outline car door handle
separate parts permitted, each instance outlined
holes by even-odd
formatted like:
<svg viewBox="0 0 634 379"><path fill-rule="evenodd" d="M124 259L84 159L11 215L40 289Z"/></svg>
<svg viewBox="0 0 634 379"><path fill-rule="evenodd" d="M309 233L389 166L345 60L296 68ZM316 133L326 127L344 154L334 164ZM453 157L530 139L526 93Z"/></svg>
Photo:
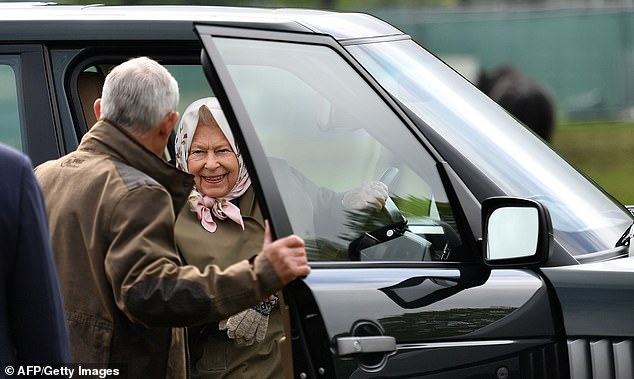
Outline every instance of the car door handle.
<svg viewBox="0 0 634 379"><path fill-rule="evenodd" d="M378 353L388 353L396 351L396 341L394 337L388 336L370 336L366 337L341 337L337 339L338 356L346 356L355 354Z"/></svg>

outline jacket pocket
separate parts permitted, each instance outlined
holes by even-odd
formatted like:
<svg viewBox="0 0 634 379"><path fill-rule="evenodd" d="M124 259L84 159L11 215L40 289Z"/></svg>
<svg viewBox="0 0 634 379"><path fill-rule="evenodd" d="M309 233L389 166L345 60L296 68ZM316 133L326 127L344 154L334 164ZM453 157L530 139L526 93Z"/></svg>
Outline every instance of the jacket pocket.
<svg viewBox="0 0 634 379"><path fill-rule="evenodd" d="M98 317L82 313L70 311L66 313L71 344L73 362L79 364L83 363L88 364L94 364L100 367L108 367L111 343L113 335L114 326L112 322L102 319Z"/></svg>
<svg viewBox="0 0 634 379"><path fill-rule="evenodd" d="M210 324L204 327L193 327L188 330L188 343L190 356L189 358L191 374L191 378L203 378L212 373L224 372L227 368L227 345L229 342L225 334L217 330L217 324Z"/></svg>

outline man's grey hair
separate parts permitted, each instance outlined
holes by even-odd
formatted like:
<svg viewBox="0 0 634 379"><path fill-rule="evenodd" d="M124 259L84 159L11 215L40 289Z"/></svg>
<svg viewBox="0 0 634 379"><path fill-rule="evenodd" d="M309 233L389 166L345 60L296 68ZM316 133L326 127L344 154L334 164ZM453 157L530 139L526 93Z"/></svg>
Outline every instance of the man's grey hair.
<svg viewBox="0 0 634 379"><path fill-rule="evenodd" d="M101 118L106 119L114 124L127 130L133 134L143 135L157 125L169 112L177 110L179 99L179 92L178 83L168 70L157 62L147 57L137 57L129 60L117 66L107 75L103 88L101 102Z"/></svg>

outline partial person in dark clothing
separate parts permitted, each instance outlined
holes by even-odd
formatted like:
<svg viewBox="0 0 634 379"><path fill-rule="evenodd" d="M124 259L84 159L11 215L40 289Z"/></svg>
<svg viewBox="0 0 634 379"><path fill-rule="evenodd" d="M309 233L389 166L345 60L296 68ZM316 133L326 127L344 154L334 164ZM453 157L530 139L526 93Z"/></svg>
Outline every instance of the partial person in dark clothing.
<svg viewBox="0 0 634 379"><path fill-rule="evenodd" d="M42 188L49 215L53 249L63 293L74 363L89 363L126 370L127 378L186 378L183 327L218 321L260 302L296 278L309 273L303 240L296 235L265 242L261 254L239 261L223 271L218 266L208 265L202 268L183 264L177 251L174 236L175 216L184 205L193 185L193 177L161 159L170 134L178 119L178 84L169 71L152 59L143 57L130 60L114 68L106 78L101 99L97 99L94 108L98 121L83 138L77 150L59 159L46 162L35 169Z"/></svg>
<svg viewBox="0 0 634 379"><path fill-rule="evenodd" d="M481 72L477 81L478 88L517 119L523 123L546 141L550 141L555 127L555 117L556 113L554 100L550 90L545 86L529 78L515 66L508 64L487 72Z"/></svg>
<svg viewBox="0 0 634 379"><path fill-rule="evenodd" d="M68 335L64 318L61 294L52 254L46 213L40 188L32 171L32 166L28 157L12 148L0 144L0 233L0 378L4 378L6 365L12 365L16 370L19 365L47 364L57 366L67 365L70 360L70 351Z"/></svg>

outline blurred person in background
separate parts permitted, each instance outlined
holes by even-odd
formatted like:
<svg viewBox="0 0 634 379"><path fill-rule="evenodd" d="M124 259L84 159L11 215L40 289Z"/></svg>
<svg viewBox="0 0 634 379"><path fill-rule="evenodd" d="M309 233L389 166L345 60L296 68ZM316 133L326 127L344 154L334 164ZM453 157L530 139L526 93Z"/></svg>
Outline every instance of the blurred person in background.
<svg viewBox="0 0 634 379"><path fill-rule="evenodd" d="M545 86L529 78L516 67L510 64L506 64L489 71L482 71L477 80L477 87L517 119L532 130L545 141L550 141L555 125L555 110L553 97L550 90Z"/></svg>

